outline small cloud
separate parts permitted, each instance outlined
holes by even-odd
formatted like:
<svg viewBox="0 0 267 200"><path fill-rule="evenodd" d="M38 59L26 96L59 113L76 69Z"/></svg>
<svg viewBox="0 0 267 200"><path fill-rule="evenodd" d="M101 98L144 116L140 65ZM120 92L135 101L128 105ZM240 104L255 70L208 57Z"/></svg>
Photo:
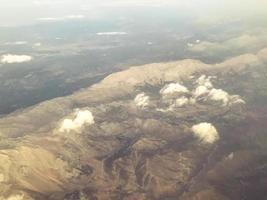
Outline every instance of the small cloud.
<svg viewBox="0 0 267 200"><path fill-rule="evenodd" d="M196 104L196 99L192 97L189 99L189 104L193 105Z"/></svg>
<svg viewBox="0 0 267 200"><path fill-rule="evenodd" d="M55 21L60 21L64 19L62 18L58 18L50 17L47 17L43 18L39 18L36 20L41 21L46 21L50 22Z"/></svg>
<svg viewBox="0 0 267 200"><path fill-rule="evenodd" d="M230 106L238 104L246 104L246 102L242 99L241 99L239 95L231 95L229 94L225 91L221 89L217 89L213 88L214 89L211 89L209 93L207 98L208 100L221 102L223 106Z"/></svg>
<svg viewBox="0 0 267 200"><path fill-rule="evenodd" d="M94 118L92 114L89 110L79 110L79 109L75 111L75 114L73 119L69 119L69 118L63 120L63 121L59 129L60 132L68 132L72 131L81 132L82 128L86 125L91 125L95 123L94 120Z"/></svg>
<svg viewBox="0 0 267 200"><path fill-rule="evenodd" d="M211 82L211 78L213 77L209 76L207 77L206 75L202 75L195 81L195 84L199 85L197 87L193 92L193 97L196 98L202 97L207 95L210 91L211 88L213 88L213 84Z"/></svg>
<svg viewBox="0 0 267 200"><path fill-rule="evenodd" d="M19 63L28 62L32 60L33 58L31 56L25 55L19 55L5 54L7 55L3 55L1 58L1 63L6 64Z"/></svg>
<svg viewBox="0 0 267 200"><path fill-rule="evenodd" d="M39 47L43 44L39 43L34 43L34 45L32 46Z"/></svg>
<svg viewBox="0 0 267 200"><path fill-rule="evenodd" d="M169 84L164 86L160 91L160 93L163 97L164 98L174 98L179 96L180 95L184 94L189 93L189 90L184 86L178 83L171 83Z"/></svg>
<svg viewBox="0 0 267 200"><path fill-rule="evenodd" d="M226 160L232 160L234 157L234 152L231 152L226 158Z"/></svg>
<svg viewBox="0 0 267 200"><path fill-rule="evenodd" d="M18 41L13 44L17 45L23 45L29 43L26 41Z"/></svg>
<svg viewBox="0 0 267 200"><path fill-rule="evenodd" d="M134 101L136 105L137 106L143 109L149 106L150 102L150 97L148 96L144 93L142 93L138 94L135 98Z"/></svg>
<svg viewBox="0 0 267 200"><path fill-rule="evenodd" d="M202 142L208 144L212 144L219 140L219 135L216 129L212 124L205 122L192 126L192 128L191 129L195 137L199 139Z"/></svg>
<svg viewBox="0 0 267 200"><path fill-rule="evenodd" d="M198 85L197 87L193 92L193 97L196 101L202 99L200 100L209 101L207 100L221 102L223 106L238 104L245 104L245 101L241 99L239 95L230 95L225 91L221 89L219 89L213 88L213 83L212 85L211 79L215 78L217 77L211 76L202 75L194 82Z"/></svg>
<svg viewBox="0 0 267 200"><path fill-rule="evenodd" d="M240 104L246 104L246 102L242 99L241 98L239 95L233 95L232 94L230 103L231 105Z"/></svg>
<svg viewBox="0 0 267 200"><path fill-rule="evenodd" d="M26 41L16 41L14 42L6 42L5 45L24 45L29 43Z"/></svg>
<svg viewBox="0 0 267 200"><path fill-rule="evenodd" d="M86 17L83 15L67 15L69 16L57 17L49 17L39 18L37 19L38 21L49 22L63 21L68 20L76 20L83 19Z"/></svg>
<svg viewBox="0 0 267 200"><path fill-rule="evenodd" d="M230 95L225 91L221 89L217 89L213 88L209 93L208 98L209 96L209 99L214 101L218 101L222 102L224 106L228 104L230 100Z"/></svg>
<svg viewBox="0 0 267 200"><path fill-rule="evenodd" d="M67 19L82 19L86 17L83 15L70 15L65 17Z"/></svg>
<svg viewBox="0 0 267 200"><path fill-rule="evenodd" d="M176 99L175 103L175 107L182 107L190 103L189 99L183 96L180 98Z"/></svg>
<svg viewBox="0 0 267 200"><path fill-rule="evenodd" d="M95 34L98 34L96 35L103 36L108 35L112 36L117 35L126 35L129 33L125 32L100 32Z"/></svg>
<svg viewBox="0 0 267 200"><path fill-rule="evenodd" d="M189 47L193 47L195 45L191 43L187 43L188 48Z"/></svg>
<svg viewBox="0 0 267 200"><path fill-rule="evenodd" d="M204 95L206 95L211 91L205 86L198 86L193 93L193 96L196 98L200 97Z"/></svg>
<svg viewBox="0 0 267 200"><path fill-rule="evenodd" d="M170 111L174 111L176 107L177 108L180 108L185 106L189 104L191 104L190 98L189 100L187 97L183 96L179 98L178 98L175 100L173 102L167 109L158 109L158 111L163 111L165 112Z"/></svg>
<svg viewBox="0 0 267 200"><path fill-rule="evenodd" d="M213 86L212 82L211 84L211 79L214 77L208 76L208 77L205 75L201 75L196 81L197 84L201 86L204 86L208 88L212 88Z"/></svg>

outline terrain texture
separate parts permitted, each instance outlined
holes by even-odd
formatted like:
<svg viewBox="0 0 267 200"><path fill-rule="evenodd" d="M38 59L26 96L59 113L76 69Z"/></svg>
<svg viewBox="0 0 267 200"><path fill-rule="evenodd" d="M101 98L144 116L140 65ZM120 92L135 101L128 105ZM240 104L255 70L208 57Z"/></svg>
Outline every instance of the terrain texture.
<svg viewBox="0 0 267 200"><path fill-rule="evenodd" d="M17 111L0 119L0 199L7 200L107 200L111 199L118 200L223 200L262 199L266 198L267 137L266 133L267 107L267 48L256 53L238 56L217 64L206 64L196 60L183 60L175 62L150 64L135 67L109 75L100 82L88 88L68 96L47 101L26 109Z"/></svg>

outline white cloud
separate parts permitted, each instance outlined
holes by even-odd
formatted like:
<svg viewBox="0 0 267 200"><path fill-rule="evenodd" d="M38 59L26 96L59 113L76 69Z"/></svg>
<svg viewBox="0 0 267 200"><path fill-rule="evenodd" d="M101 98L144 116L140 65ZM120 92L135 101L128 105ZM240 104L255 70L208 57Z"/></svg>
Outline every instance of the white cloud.
<svg viewBox="0 0 267 200"><path fill-rule="evenodd" d="M212 88L213 86L213 84L211 82L211 78L214 78L210 76L207 77L206 75L201 75L196 81L197 84L201 86L204 86L208 88Z"/></svg>
<svg viewBox="0 0 267 200"><path fill-rule="evenodd" d="M59 18L49 17L45 17L43 18L39 18L36 20L43 21L58 21L63 20L63 18Z"/></svg>
<svg viewBox="0 0 267 200"><path fill-rule="evenodd" d="M233 95L232 94L230 103L231 105L238 104L246 104L246 102L242 99L241 99L239 95Z"/></svg>
<svg viewBox="0 0 267 200"><path fill-rule="evenodd" d="M183 96L183 97L176 99L175 103L175 107L182 107L188 104L189 104L189 99Z"/></svg>
<svg viewBox="0 0 267 200"><path fill-rule="evenodd" d="M196 99L192 97L189 99L189 104L194 105L192 104L196 104Z"/></svg>
<svg viewBox="0 0 267 200"><path fill-rule="evenodd" d="M202 142L208 144L212 144L219 140L219 135L216 129L212 124L204 122L205 123L202 123L192 126L191 130L193 131L195 137L199 139Z"/></svg>
<svg viewBox="0 0 267 200"><path fill-rule="evenodd" d="M135 104L139 107L143 109L147 107L148 105L149 107L150 100L149 95L148 97L145 93L141 93L137 95L134 100Z"/></svg>
<svg viewBox="0 0 267 200"><path fill-rule="evenodd" d="M34 43L34 46L37 47L41 46L43 44L39 43Z"/></svg>
<svg viewBox="0 0 267 200"><path fill-rule="evenodd" d="M228 105L232 106L230 105L239 104L246 104L246 102L242 99L241 99L239 95L230 95L225 91L221 89L212 89L209 94L209 96L210 100L219 101L221 101L222 102L224 106Z"/></svg>
<svg viewBox="0 0 267 200"><path fill-rule="evenodd" d="M234 152L231 152L226 158L226 160L232 160L234 157Z"/></svg>
<svg viewBox="0 0 267 200"><path fill-rule="evenodd" d="M38 21L49 22L61 21L70 20L76 20L83 19L86 17L83 15L80 14L76 15L69 15L61 17L49 17L39 18L37 19Z"/></svg>
<svg viewBox="0 0 267 200"><path fill-rule="evenodd" d="M6 64L5 63L9 64L14 63L19 63L28 62L32 60L33 58L31 56L27 55L19 55L5 54L7 55L3 55L1 58L1 63L2 63Z"/></svg>
<svg viewBox="0 0 267 200"><path fill-rule="evenodd" d="M216 103L221 106L232 106L236 104L245 104L245 101L241 99L239 95L230 95L225 91L221 89L217 89L213 87L212 79L216 79L216 76L210 76L202 75L193 82L196 86L195 90L190 91L184 86L178 83L171 83L164 86L160 91L162 98L163 102L169 106L165 111L172 111L176 109L174 108L182 107L188 104L194 105L197 102L205 102ZM186 97L186 95L191 95L191 97ZM159 111L163 111L160 108ZM195 77L191 77L191 79L193 78Z"/></svg>
<svg viewBox="0 0 267 200"><path fill-rule="evenodd" d="M83 15L70 15L65 17L67 19L82 19L86 17Z"/></svg>
<svg viewBox="0 0 267 200"><path fill-rule="evenodd" d="M230 95L225 91L221 89L217 89L213 88L209 93L208 95L209 99L215 101L219 101L223 103L223 105L227 105L229 103L230 99Z"/></svg>
<svg viewBox="0 0 267 200"><path fill-rule="evenodd" d="M211 79L214 77L208 76L208 77L205 75L201 75L195 82L196 85L197 83L197 86L195 90L194 90L192 94L193 94L193 98L196 100L200 97L205 97L210 93L210 89L213 88L213 83L212 85Z"/></svg>
<svg viewBox="0 0 267 200"><path fill-rule="evenodd" d="M213 88L213 84L211 82L211 78L213 77L209 76L207 77L206 75L202 75L195 81L195 84L199 85L197 87L193 93L194 98L202 97L203 95L207 95L210 91L211 88Z"/></svg>
<svg viewBox="0 0 267 200"><path fill-rule="evenodd" d="M184 86L178 83L171 83L167 85L166 85L160 90L160 94L164 97L169 97L169 96L173 97L173 95L175 96L177 95L189 93L189 90Z"/></svg>
<svg viewBox="0 0 267 200"><path fill-rule="evenodd" d="M178 98L166 109L158 109L158 111L165 112L169 111L173 111L176 109L174 108L179 108L184 107L184 106L189 104L192 103L191 100L184 96L183 96L179 98Z"/></svg>
<svg viewBox="0 0 267 200"><path fill-rule="evenodd" d="M97 35L102 36L109 35L113 36L114 35L126 35L129 33L125 32L101 32L97 33Z"/></svg>
<svg viewBox="0 0 267 200"><path fill-rule="evenodd" d="M89 110L81 110L77 109L75 113L74 119L70 119L68 118L63 120L63 121L59 130L61 132L66 132L75 131L80 132L85 125L90 125L94 124L94 118L92 114Z"/></svg>
<svg viewBox="0 0 267 200"><path fill-rule="evenodd" d="M221 102L223 106L238 104L245 104L245 101L240 98L240 96L236 95L231 95L229 94L225 91L221 89L219 89L213 88L213 84L211 83L211 79L217 77L202 75L194 82L198 85L197 87L193 92L193 98L197 101L201 96L201 99L207 101L207 100Z"/></svg>
<svg viewBox="0 0 267 200"><path fill-rule="evenodd" d="M189 47L193 47L195 45L191 43L187 43L188 48Z"/></svg>
<svg viewBox="0 0 267 200"><path fill-rule="evenodd" d="M222 106L231 106L235 104L245 104L245 101L241 99L239 95L230 95L225 91L221 89L217 89L213 87L211 80L217 78L216 76L210 76L202 75L193 82L196 84L196 88L192 91L189 91L186 87L178 83L171 83L164 86L160 91L162 98L163 102L169 106L167 109L158 109L158 111L162 111L166 112L169 111L173 111L177 108L182 107L189 104L193 105L197 102L216 102ZM186 95L191 95L191 97L187 97Z"/></svg>
<svg viewBox="0 0 267 200"><path fill-rule="evenodd" d="M6 42L5 45L24 45L28 43L27 41L17 41L13 42Z"/></svg>
<svg viewBox="0 0 267 200"><path fill-rule="evenodd" d="M196 99L197 98L204 95L206 95L211 91L205 86L199 86L194 90L193 95Z"/></svg>

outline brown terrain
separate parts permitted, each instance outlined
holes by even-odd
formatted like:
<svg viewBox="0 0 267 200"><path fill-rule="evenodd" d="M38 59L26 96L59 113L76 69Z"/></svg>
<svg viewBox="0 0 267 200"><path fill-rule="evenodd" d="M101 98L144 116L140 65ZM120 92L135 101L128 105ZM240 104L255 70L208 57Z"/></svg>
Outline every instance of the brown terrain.
<svg viewBox="0 0 267 200"><path fill-rule="evenodd" d="M185 60L168 63L162 63L133 67L127 70L112 74L99 83L67 97L54 99L26 109L17 111L0 119L0 199L7 200L122 200L188 200L225 200L262 199L266 198L267 176L266 130L267 110L266 104L267 96L267 54L265 49L254 55L248 54L233 58L219 64L210 65L194 60ZM197 79L203 75L214 77L211 81L214 87L229 92L227 104L222 105L223 95L222 91L211 99L203 94L196 102L182 105L169 109L170 102L181 96L180 92L173 93L169 96L164 96L161 92L165 85L178 82L188 88L189 92L185 92L185 98L193 99ZM202 122L213 124L219 134L219 138L206 141L194 134L191 127ZM141 98L141 102L136 102L135 96L144 92L150 99ZM239 103L234 103L234 96L230 95L240 95ZM94 120L89 121L89 113L80 111L91 111ZM82 119L86 116L86 121L77 119L80 113Z"/></svg>

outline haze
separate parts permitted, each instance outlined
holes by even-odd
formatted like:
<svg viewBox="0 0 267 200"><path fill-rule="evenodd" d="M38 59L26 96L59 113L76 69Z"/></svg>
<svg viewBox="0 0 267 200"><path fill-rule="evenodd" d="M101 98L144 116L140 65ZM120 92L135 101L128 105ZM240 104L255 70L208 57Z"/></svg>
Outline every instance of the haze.
<svg viewBox="0 0 267 200"><path fill-rule="evenodd" d="M0 13L0 26L13 26L31 24L39 22L40 19L44 19L53 18L62 19L69 16L83 16L87 19L99 19L107 17L125 17L128 15L123 12L129 8L139 12L147 8L152 8L156 10L170 8L177 11L177 16L186 13L186 15L201 18L207 17L216 18L228 18L233 17L237 18L256 17L255 12L257 16L263 17L267 15L267 2L259 0L211 0L168 0L164 1L156 0L104 0L102 1L90 0L25 0L1 0Z"/></svg>

